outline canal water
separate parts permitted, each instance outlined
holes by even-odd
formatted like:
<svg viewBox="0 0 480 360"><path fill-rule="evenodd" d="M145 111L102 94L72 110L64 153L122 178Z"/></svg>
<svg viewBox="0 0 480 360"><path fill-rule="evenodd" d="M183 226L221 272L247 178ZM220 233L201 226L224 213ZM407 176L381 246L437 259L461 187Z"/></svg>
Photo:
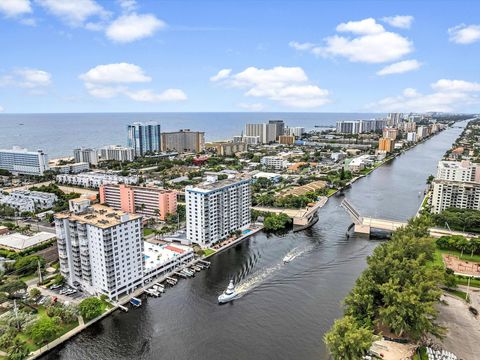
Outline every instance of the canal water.
<svg viewBox="0 0 480 360"><path fill-rule="evenodd" d="M126 313L118 312L91 327L70 341L46 355L43 359L80 359L109 360L138 359L197 359L201 360L234 359L329 359L322 338L334 320L342 314L341 303L366 265L366 258L380 242L345 235L351 221L340 205L342 197L332 197L324 208L320 210L318 223L306 231L278 236L259 233L235 247L213 257L211 268L198 274L192 279L182 280L159 299L147 298L142 307ZM464 122L415 147L352 185L344 194L362 215L397 220L406 220L415 214L422 200L427 177L435 172L437 162L461 133ZM244 294L241 298L231 303L219 306L215 300L233 278ZM284 265L282 259L288 253L294 254L294 260Z"/></svg>

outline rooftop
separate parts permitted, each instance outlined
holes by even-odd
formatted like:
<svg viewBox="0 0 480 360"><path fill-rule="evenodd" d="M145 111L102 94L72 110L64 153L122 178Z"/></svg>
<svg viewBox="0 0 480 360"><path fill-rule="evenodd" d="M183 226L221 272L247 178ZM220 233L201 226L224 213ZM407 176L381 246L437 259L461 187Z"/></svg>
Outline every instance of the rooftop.
<svg viewBox="0 0 480 360"><path fill-rule="evenodd" d="M67 219L77 221L95 226L101 228L107 228L124 223L125 222L141 218L141 216L124 212L120 210L116 210L110 207L98 204L95 204L90 206L84 211L80 213L68 212L59 213L54 216L58 219Z"/></svg>
<svg viewBox="0 0 480 360"><path fill-rule="evenodd" d="M12 249L18 251L24 250L37 245L53 239L57 236L51 233L44 232L40 232L31 236L23 235L19 233L14 233L6 235L0 236L0 247Z"/></svg>
<svg viewBox="0 0 480 360"><path fill-rule="evenodd" d="M246 180L250 180L250 177L244 176L240 176L238 177L228 178L223 180L211 181L207 181L197 185L194 187L187 187L186 190L189 191L207 192L219 189L230 186L235 184Z"/></svg>
<svg viewBox="0 0 480 360"><path fill-rule="evenodd" d="M147 272L162 266L169 261L186 253L194 251L190 247L177 244L165 244L161 245L157 244L153 244L148 242L144 242L145 268Z"/></svg>

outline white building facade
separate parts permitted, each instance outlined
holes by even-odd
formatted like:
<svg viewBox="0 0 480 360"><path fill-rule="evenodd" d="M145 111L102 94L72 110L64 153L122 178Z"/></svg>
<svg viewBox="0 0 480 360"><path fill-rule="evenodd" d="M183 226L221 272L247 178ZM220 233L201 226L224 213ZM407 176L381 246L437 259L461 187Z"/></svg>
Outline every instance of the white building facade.
<svg viewBox="0 0 480 360"><path fill-rule="evenodd" d="M187 239L203 247L208 247L229 236L230 233L248 228L251 222L251 178L233 178L219 181L212 180L194 187L190 186L185 188L187 228Z"/></svg>
<svg viewBox="0 0 480 360"><path fill-rule="evenodd" d="M102 185L111 184L119 184L121 183L129 185L133 185L137 184L139 179L138 176L123 176L112 173L96 172L87 172L79 174L60 174L56 176L56 181L61 184L84 187L89 188L98 188Z"/></svg>
<svg viewBox="0 0 480 360"><path fill-rule="evenodd" d="M7 205L15 209L19 212L38 212L36 211L52 208L54 204L58 199L56 195L51 193L33 191L25 190L16 190L7 194L7 193L4 194L0 193L0 203Z"/></svg>
<svg viewBox="0 0 480 360"><path fill-rule="evenodd" d="M144 264L141 217L119 211L100 205L92 205L66 213L60 213L55 216L55 222L60 265L60 271L70 286L81 289L95 295L105 294L111 299L117 299L121 296L132 292L143 284Z"/></svg>
<svg viewBox="0 0 480 360"><path fill-rule="evenodd" d="M48 164L48 156L42 150L34 151L29 151L26 149L18 147L14 147L11 149L6 149L0 150L0 169L6 170L14 174L30 175L37 176L43 176L44 172L49 169Z"/></svg>

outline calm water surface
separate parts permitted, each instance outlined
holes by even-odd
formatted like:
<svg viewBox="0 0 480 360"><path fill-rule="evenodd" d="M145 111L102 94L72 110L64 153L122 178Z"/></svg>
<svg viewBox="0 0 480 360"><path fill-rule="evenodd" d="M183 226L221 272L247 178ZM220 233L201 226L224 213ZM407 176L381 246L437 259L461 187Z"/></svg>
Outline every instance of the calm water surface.
<svg viewBox="0 0 480 360"><path fill-rule="evenodd" d="M103 359L107 360L140 359L197 359L201 360L248 359L329 359L321 337L341 314L341 302L366 264L366 258L379 242L360 238L346 237L346 230L351 221L340 205L342 198L333 197L320 212L320 220L312 229L298 233L290 233L282 237L259 234L233 248L212 258L211 268L196 275L194 279L182 280L159 299L147 298L143 307L126 313L118 312L91 327L66 344L47 355L43 359ZM345 194L354 205L365 215L404 220L415 214L421 202L426 178L435 171L436 163L461 132L459 127L449 129L394 160L354 184ZM222 306L217 305L216 298L226 287L232 277L246 293L242 298ZM298 255L292 262L283 265L282 258L293 249Z"/></svg>

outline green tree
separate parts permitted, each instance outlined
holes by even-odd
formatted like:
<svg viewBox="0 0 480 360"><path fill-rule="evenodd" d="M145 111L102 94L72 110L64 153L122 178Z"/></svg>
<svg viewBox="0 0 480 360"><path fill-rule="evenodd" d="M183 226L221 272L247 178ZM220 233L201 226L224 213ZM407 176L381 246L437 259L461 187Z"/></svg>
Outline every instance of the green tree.
<svg viewBox="0 0 480 360"><path fill-rule="evenodd" d="M12 345L8 348L8 354L7 359L10 360L22 360L26 359L29 355L30 354L30 350L28 348L26 343L20 339L16 338L13 341Z"/></svg>
<svg viewBox="0 0 480 360"><path fill-rule="evenodd" d="M60 328L58 324L54 319L47 317L40 318L27 329L27 333L36 344L41 345L46 343L54 339L59 332Z"/></svg>
<svg viewBox="0 0 480 360"><path fill-rule="evenodd" d="M32 299L34 299L38 298L41 294L40 290L37 288L32 288L29 293L29 294Z"/></svg>
<svg viewBox="0 0 480 360"><path fill-rule="evenodd" d="M103 302L99 299L95 297L89 297L91 298L84 299L79 305L79 310L82 317L87 321L88 321L99 316L103 313L104 307L104 306Z"/></svg>
<svg viewBox="0 0 480 360"><path fill-rule="evenodd" d="M285 229L292 221L288 215L282 213L280 214L271 214L267 217L264 220L264 229L267 231L277 231Z"/></svg>
<svg viewBox="0 0 480 360"><path fill-rule="evenodd" d="M27 286L25 282L18 280L12 280L14 281L9 281L5 283L0 286L0 292L7 293L9 297L11 297L18 291L27 289Z"/></svg>
<svg viewBox="0 0 480 360"><path fill-rule="evenodd" d="M348 315L340 319L336 320L331 330L325 334L324 340L328 348L334 359L339 360L357 360L362 358L362 356L366 355L372 344L375 340L375 336L372 329L364 326L360 326L356 321L354 317Z"/></svg>

